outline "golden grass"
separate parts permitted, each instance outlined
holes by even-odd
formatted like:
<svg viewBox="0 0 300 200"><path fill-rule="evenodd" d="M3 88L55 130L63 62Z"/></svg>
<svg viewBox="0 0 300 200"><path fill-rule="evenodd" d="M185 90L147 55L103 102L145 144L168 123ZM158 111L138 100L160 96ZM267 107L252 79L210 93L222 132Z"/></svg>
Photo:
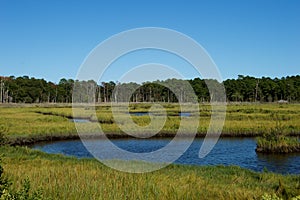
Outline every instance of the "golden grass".
<svg viewBox="0 0 300 200"><path fill-rule="evenodd" d="M146 174L131 174L115 171L92 159L83 159L69 158L57 155L50 155L22 147L15 147L1 146L0 151L6 175L11 178L17 188L21 188L21 181L28 176L34 189L43 188L44 196L54 199L260 199L263 194L275 194L284 197L283 191L290 197L300 195L300 176L280 175L269 173L257 173L237 167L198 167L173 165L158 171ZM0 125L7 131L7 135L10 139L27 138L40 138L44 136L60 136L77 135L75 124L67 118L73 117L71 105L48 106L40 105L21 107L0 107L0 108ZM298 135L300 131L300 104L281 105L277 104L235 104L227 106L227 114L223 134L230 136L250 136L259 135L276 126L276 122L273 118L274 113L279 116L284 132L290 134ZM96 116L92 114L89 107L77 108L80 114L76 116L98 121L105 133L123 134L114 120L110 107L106 104L96 106ZM193 112L187 106L185 111L192 112L192 117L188 117L185 124L187 132L189 127L199 123L198 134L205 134L210 122L210 106L200 104L200 120L196 120ZM175 104L163 104L168 114L167 121L161 132L162 137L166 133L175 134L180 124L179 107ZM128 112L148 112L151 104L133 104ZM149 116L131 116L134 122L142 126L147 126L149 122ZM81 123L81 129L88 133L93 133L97 124ZM278 191L279 186L285 189ZM280 186L279 182L284 184Z"/></svg>
<svg viewBox="0 0 300 200"><path fill-rule="evenodd" d="M161 170L145 174L132 174L116 171L107 167L95 160L91 159L78 159L55 155L50 155L36 151L23 147L9 147L1 146L0 150L6 175L12 179L16 183L15 187L20 187L21 180L28 177L33 188L41 188L45 197L49 197L52 199L258 199L265 193L281 195L276 189L280 180L283 184L284 188L290 197L300 194L300 176L280 175L269 173L257 173L237 167L224 167L220 166L212 167L199 167L172 165Z"/></svg>
<svg viewBox="0 0 300 200"><path fill-rule="evenodd" d="M282 105L276 104L233 104L227 106L226 118L222 134L228 136L258 136L276 126L276 121L274 121L272 116L276 113L279 117L282 124L284 133L295 135L299 135L300 131L300 104L294 104ZM66 135L77 135L76 128L73 122L67 119L73 117L72 107L38 107L0 107L0 125L8 128L8 136L12 138L21 137L55 136ZM123 134L115 120L109 105L97 105L95 114L89 107L81 108L77 108L77 117L83 118L87 118L100 123L103 131L109 134ZM204 135L209 127L211 113L209 105L204 105L200 104L200 120L197 119L193 110L189 110L189 106L183 107L184 111L191 112L192 116L187 118L186 129L189 133L189 127L199 124L198 130L198 134ZM175 134L180 125L181 119L177 114L180 110L178 104L162 104L168 114L165 124L159 135L168 134ZM131 115L132 120L140 126L148 127L150 121L150 116L137 116ZM133 104L127 112L148 112L151 104ZM95 133L97 130L96 126L92 126L89 124L79 124L88 133Z"/></svg>

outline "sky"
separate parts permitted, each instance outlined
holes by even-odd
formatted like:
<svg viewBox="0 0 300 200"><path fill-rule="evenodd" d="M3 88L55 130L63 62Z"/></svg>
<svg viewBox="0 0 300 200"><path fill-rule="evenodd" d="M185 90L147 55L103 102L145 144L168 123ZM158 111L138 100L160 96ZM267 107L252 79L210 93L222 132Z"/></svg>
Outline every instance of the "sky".
<svg viewBox="0 0 300 200"><path fill-rule="evenodd" d="M300 75L300 0L242 0L181 1L168 0L162 1L157 0L149 1L102 1L56 0L48 1L26 0L0 0L0 76L27 76L44 79L57 83L62 78L75 79L82 64L92 50L103 41L118 33L131 29L146 27L160 27L174 30L182 33L192 38L204 48L216 64L223 80L235 78L239 75L278 77ZM155 51L142 51L119 60L101 77L105 81L115 81L127 71L139 65L151 62L178 66L174 67L188 79L199 77L199 73L178 58L174 58L168 54Z"/></svg>

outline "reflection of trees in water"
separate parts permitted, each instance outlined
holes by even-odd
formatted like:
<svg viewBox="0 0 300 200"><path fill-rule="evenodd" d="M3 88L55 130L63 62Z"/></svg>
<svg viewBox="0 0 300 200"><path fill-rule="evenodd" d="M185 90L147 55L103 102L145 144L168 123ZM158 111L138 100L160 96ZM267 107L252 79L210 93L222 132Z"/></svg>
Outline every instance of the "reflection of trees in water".
<svg viewBox="0 0 300 200"><path fill-rule="evenodd" d="M286 169L288 165L289 166L296 166L300 166L300 161L298 157L300 156L300 153L279 154L266 154L258 153L257 156L259 163L263 163L263 167L265 167L269 170L274 171L271 169L277 169L275 170L283 173L287 173ZM298 164L294 163L297 162L298 162Z"/></svg>

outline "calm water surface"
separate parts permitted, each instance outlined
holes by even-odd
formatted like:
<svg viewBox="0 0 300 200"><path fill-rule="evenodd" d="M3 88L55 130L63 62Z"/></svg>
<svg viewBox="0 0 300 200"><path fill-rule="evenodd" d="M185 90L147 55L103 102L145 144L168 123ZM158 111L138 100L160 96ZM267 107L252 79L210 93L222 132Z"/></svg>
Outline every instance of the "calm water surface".
<svg viewBox="0 0 300 200"><path fill-rule="evenodd" d="M74 118L75 119L70 119L71 122L80 123L87 123L91 121L88 119Z"/></svg>
<svg viewBox="0 0 300 200"><path fill-rule="evenodd" d="M129 114L133 115L134 116L144 116L151 115L151 113L145 112L130 112ZM189 112L180 112L179 111L178 116L183 117L190 117L191 115L191 113Z"/></svg>
<svg viewBox="0 0 300 200"><path fill-rule="evenodd" d="M245 168L257 171L261 171L264 169L278 173L289 174L300 174L300 153L292 154L279 155L259 154L255 152L256 143L254 138L221 138L211 152L204 158L200 159L198 155L203 139L197 137L188 150L174 163L192 165L236 165ZM48 153L58 153L70 156L75 156L79 158L93 157L87 150L80 140L72 140L70 141L61 141L49 143L43 143L34 145L33 148L41 150ZM167 145L171 139L112 139L111 141L120 148L133 152L141 153L142 152L149 152L157 150ZM86 140L86 145L91 147L96 146L106 146L105 141L100 139ZM104 152L109 155L110 151ZM173 152L167 152L171 154ZM112 159L113 155L111 155Z"/></svg>

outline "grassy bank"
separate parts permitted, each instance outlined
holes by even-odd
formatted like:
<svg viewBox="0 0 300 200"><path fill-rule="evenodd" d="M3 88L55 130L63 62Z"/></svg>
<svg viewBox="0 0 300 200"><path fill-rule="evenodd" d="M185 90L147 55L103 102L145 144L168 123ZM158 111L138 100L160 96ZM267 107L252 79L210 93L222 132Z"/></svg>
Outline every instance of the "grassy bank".
<svg viewBox="0 0 300 200"><path fill-rule="evenodd" d="M155 172L144 174L131 174L115 171L92 159L79 159L55 155L50 155L24 147L2 146L0 148L0 153L5 171L5 175L14 183L15 190L22 188L22 180L28 177L31 183L32 188L36 189L41 188L44 196L53 199L259 199L271 195L287 199L300 195L300 175L280 175L266 172L258 173L236 167L211 166L207 167L198 167L173 165ZM77 108L80 115L74 116L70 106L62 105L40 105L21 107L17 105L0 108L0 131L12 142L19 144L44 140L50 140L74 138L78 137L74 122L69 118L87 118L95 123L80 123L81 128L86 131L87 135L94 133L99 122L103 130L111 136L117 137L124 136L115 122L109 105L100 105L96 107L96 115L92 113L90 108ZM262 135L278 125L273 119L275 114L279 117L282 125L282 132L287 135L298 135L300 131L300 106L295 104L284 105L272 104L245 104L243 105L228 105L227 110L227 115L224 127L223 136L253 136ZM162 104L168 114L165 125L159 135L164 136L171 136L175 134L180 124L179 107L175 104ZM194 112L187 107L182 111L190 112L191 116L187 118L187 125L199 123L198 133L199 137L205 134L210 122L211 111L209 105L200 105L200 120L196 117ZM148 112L151 104L132 104L128 112ZM134 122L142 126L147 126L150 121L150 116L136 116L132 113L131 117ZM161 111L157 110L155 114L159 119Z"/></svg>
<svg viewBox="0 0 300 200"><path fill-rule="evenodd" d="M294 197L300 194L300 176L293 175L280 175L269 173L258 173L236 167L225 167L221 166L209 167L199 167L172 165L161 170L145 174L130 174L116 171L111 169L92 159L78 159L66 157L58 155L50 155L23 147L15 147L1 146L0 151L3 160L4 174L9 177L15 184L12 186L20 189L22 180L28 177L31 183L32 188L36 189L41 188L43 192L43 197L49 197L53 199L260 199L265 194L274 194L285 199Z"/></svg>
<svg viewBox="0 0 300 200"><path fill-rule="evenodd" d="M73 116L72 107L63 105L55 106L36 105L31 107L19 107L15 105L12 107L0 107L0 129L7 129L7 135L12 142L17 140L21 143L26 140L33 141L40 139L46 140L48 139L71 138L78 137L74 123L69 119L74 117L81 118L87 118L95 122L100 123L103 131L109 135L117 137L120 136L126 136L115 122L110 106L104 104L96 107L96 114L91 113L90 107L82 108L78 108L79 116ZM276 121L273 120L275 114L281 120L284 134L298 136L300 132L300 108L299 104L288 104L284 105L276 104L233 104L227 106L226 118L222 134L222 136L259 136L265 133L269 130L276 127ZM191 117L187 117L186 129L188 134L190 125L200 124L197 131L198 136L205 136L210 122L211 112L210 106L201 104L199 108L200 110L200 120L196 119L195 113L187 107L182 111L191 113ZM171 136L176 133L180 125L179 106L175 104L163 104L168 115L164 126L157 136ZM133 113L136 112L148 112L151 104L132 104L129 111ZM150 116L139 116L131 115L132 120L141 126L147 126L150 121ZM82 123L80 126L87 134L94 134L97 130L97 123L87 124ZM156 117L159 118L159 110Z"/></svg>
<svg viewBox="0 0 300 200"><path fill-rule="evenodd" d="M268 137L259 137L257 140L257 146L256 150L257 152L266 153L287 153L300 152L300 143L297 138L292 138L284 136L281 136L276 139L268 139Z"/></svg>
<svg viewBox="0 0 300 200"><path fill-rule="evenodd" d="M283 126L277 115L274 116L274 121L276 121L276 127L271 129L267 132L265 133L261 136L257 138L257 146L256 150L257 152L266 153L287 153L300 152L300 142L298 138L292 137L287 136L287 135L284 131Z"/></svg>

